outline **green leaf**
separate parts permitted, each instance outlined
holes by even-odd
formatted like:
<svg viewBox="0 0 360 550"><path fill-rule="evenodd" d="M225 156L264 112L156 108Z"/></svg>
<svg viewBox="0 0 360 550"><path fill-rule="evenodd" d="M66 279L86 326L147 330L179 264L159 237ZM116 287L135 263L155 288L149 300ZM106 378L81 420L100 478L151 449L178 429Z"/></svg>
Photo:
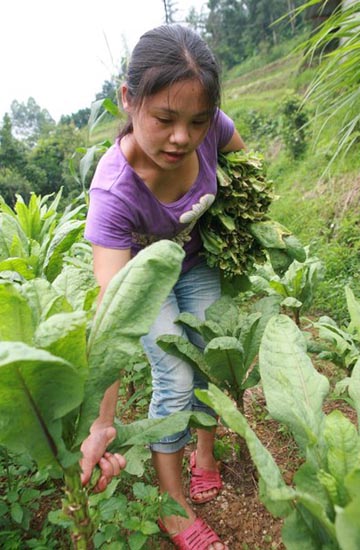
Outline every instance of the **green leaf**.
<svg viewBox="0 0 360 550"><path fill-rule="evenodd" d="M28 256L29 251L28 240L16 218L6 213L0 213L0 260L4 260L12 256ZM14 250L13 245L14 241L17 243L16 250Z"/></svg>
<svg viewBox="0 0 360 550"><path fill-rule="evenodd" d="M149 246L140 252L115 275L108 286L94 320L88 340L88 354L89 376L85 391L85 398L82 410L80 440L88 431L88 427L97 415L99 406L105 390L120 376L122 369L127 367L130 357L140 349L139 339L148 332L169 292L178 279L184 254L183 248L171 241L163 240Z"/></svg>
<svg viewBox="0 0 360 550"><path fill-rule="evenodd" d="M0 342L0 442L14 452L27 452L38 464L40 468L51 465L57 467L67 457L62 440L62 433L61 418L81 403L83 395L83 384L73 367L62 360L44 351L35 349L19 342Z"/></svg>
<svg viewBox="0 0 360 550"><path fill-rule="evenodd" d="M84 306L90 291L91 291L92 287L98 289L97 284L93 274L90 270L81 269L67 264L53 282L53 287L59 294L63 295L72 306L74 310L84 309Z"/></svg>
<svg viewBox="0 0 360 550"><path fill-rule="evenodd" d="M207 364L204 358L202 351L190 341L184 337L176 335L163 335L165 336L158 337L156 341L157 345L168 354L173 355L186 362L194 369L207 379L210 379L211 375Z"/></svg>
<svg viewBox="0 0 360 550"><path fill-rule="evenodd" d="M45 279L37 278L27 282L21 287L21 292L25 297L31 309L34 319L35 326L52 314L56 313L60 313L59 308L62 308L62 311L67 311L71 310L70 305L64 302L64 298L59 295L51 284Z"/></svg>
<svg viewBox="0 0 360 550"><path fill-rule="evenodd" d="M299 509L295 509L285 520L282 530L282 538L287 550L319 550L323 547L315 531L310 527L309 522L304 516Z"/></svg>
<svg viewBox="0 0 360 550"><path fill-rule="evenodd" d="M12 257L7 259L0 262L0 271L13 271L17 273L23 277L28 280L35 278L35 273L31 265L29 265L29 260L25 258Z"/></svg>
<svg viewBox="0 0 360 550"><path fill-rule="evenodd" d="M347 286L345 290L347 305L351 321L348 327L349 332L357 333L358 336L360 336L360 303L356 300L351 288Z"/></svg>
<svg viewBox="0 0 360 550"><path fill-rule="evenodd" d="M151 459L151 454L150 450L142 445L134 445L128 450L122 453L126 460L126 465L125 470L128 474L133 475L139 477L143 476L145 471L145 463Z"/></svg>
<svg viewBox="0 0 360 550"><path fill-rule="evenodd" d="M353 368L351 376L349 381L348 388L349 394L353 401L355 408L357 412L358 424L358 428L360 432L360 357Z"/></svg>
<svg viewBox="0 0 360 550"><path fill-rule="evenodd" d="M117 433L117 437L112 445L120 453L122 448L134 445L142 445L158 441L162 437L183 431L189 424L197 427L210 428L216 425L216 420L212 417L204 413L187 411L183 411L172 414L166 417L154 419L145 419L134 422L130 424L116 424Z"/></svg>
<svg viewBox="0 0 360 550"><path fill-rule="evenodd" d="M218 385L224 385L231 391L237 392L242 386L246 372L246 368L244 364L244 351L241 345L237 339L233 337L219 337L211 340L204 350L204 356L209 368L209 372L212 380L218 382Z"/></svg>
<svg viewBox="0 0 360 550"><path fill-rule="evenodd" d="M12 519L13 519L16 523L21 524L22 521L24 516L23 508L21 506L18 502L15 502L11 504L10 511Z"/></svg>
<svg viewBox="0 0 360 550"><path fill-rule="evenodd" d="M360 547L360 524L359 520L360 508L360 497L359 495L349 504L344 508L336 508L336 517L335 521L336 533L340 546L342 550L358 550Z"/></svg>
<svg viewBox="0 0 360 550"><path fill-rule="evenodd" d="M43 269L47 279L51 282L60 274L63 264L63 254L68 251L82 232L84 227L84 222L79 220L71 220L58 226L54 235L51 241L44 260Z"/></svg>
<svg viewBox="0 0 360 550"><path fill-rule="evenodd" d="M284 315L271 317L264 332L259 354L260 373L269 412L272 417L288 426L291 430L298 444L303 451L307 449L314 460L318 460L317 452L309 450L317 444L321 449L323 428L325 417L322 409L323 401L329 390L329 381L315 370L307 353L306 339L290 318Z"/></svg>
<svg viewBox="0 0 360 550"><path fill-rule="evenodd" d="M148 537L140 532L134 532L129 535L128 542L130 549L131 550L139 550L143 547L146 542Z"/></svg>
<svg viewBox="0 0 360 550"><path fill-rule="evenodd" d="M260 441L249 425L246 419L236 408L232 400L213 384L209 384L209 390L196 390L195 393L202 401L214 409L224 421L228 427L245 439L250 453L253 460L261 477L263 488L262 495L262 499L266 500L266 506L280 515L286 515L291 511L291 507L288 502L288 497L278 496L276 502L270 498L270 491L274 489L286 488L286 484L282 478L281 473L277 465L269 451Z"/></svg>
<svg viewBox="0 0 360 550"><path fill-rule="evenodd" d="M84 376L86 373L87 364L86 347L86 324L87 320L84 312L74 312L72 313L62 313L54 315L41 323L37 329L34 338L34 342L37 347L47 350L54 356L60 357L75 367Z"/></svg>
<svg viewBox="0 0 360 550"><path fill-rule="evenodd" d="M25 298L22 296L18 287L10 283L4 282L0 284L0 340L7 341L21 341L31 345L35 328L31 309Z"/></svg>
<svg viewBox="0 0 360 550"><path fill-rule="evenodd" d="M360 439L357 433L356 428L353 423L338 410L333 410L326 418L324 430L324 437L328 447L327 459L329 472L335 477L338 482L342 485L346 476L352 472L355 468L359 466L360 454Z"/></svg>

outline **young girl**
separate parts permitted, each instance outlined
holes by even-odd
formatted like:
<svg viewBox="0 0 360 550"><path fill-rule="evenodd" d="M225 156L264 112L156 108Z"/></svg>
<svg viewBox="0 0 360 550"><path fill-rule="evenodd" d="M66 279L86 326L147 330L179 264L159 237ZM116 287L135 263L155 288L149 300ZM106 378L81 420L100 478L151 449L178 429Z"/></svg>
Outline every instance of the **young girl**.
<svg viewBox="0 0 360 550"><path fill-rule="evenodd" d="M149 412L151 418L164 417L173 412L192 409L216 415L194 397L194 387L205 388L206 384L188 364L163 352L156 344L157 337L164 334L186 335L194 344L204 348L204 343L197 334L183 329L174 322L180 312L187 311L203 319L205 309L220 297L219 271L208 268L201 255L202 245L197 223L199 218L215 199L217 154L243 148L244 144L233 123L219 108L220 100L219 70L211 51L196 33L179 25L157 27L143 35L133 51L126 82L121 89L123 107L128 115L128 121L115 143L100 160L90 189L90 202L85 235L93 245L94 272L103 294L111 278L142 248L159 239L173 239L182 245L186 253L181 275L148 335L143 338L143 346L152 367L153 392ZM168 516L161 527L168 532L177 547L186 550L223 550L227 548L204 521L196 517L183 492L181 475L184 449L190 438L189 429L165 438L150 446L161 492L167 492L186 509L188 517ZM124 464L123 457L105 451L115 434L113 424L119 384L114 384L105 392L99 415L82 447L83 484L88 482L93 467L98 463L103 472L96 490L104 490L114 475L118 475ZM213 453L215 431L197 430L197 451L191 455L190 499L199 505L216 497L223 485Z"/></svg>

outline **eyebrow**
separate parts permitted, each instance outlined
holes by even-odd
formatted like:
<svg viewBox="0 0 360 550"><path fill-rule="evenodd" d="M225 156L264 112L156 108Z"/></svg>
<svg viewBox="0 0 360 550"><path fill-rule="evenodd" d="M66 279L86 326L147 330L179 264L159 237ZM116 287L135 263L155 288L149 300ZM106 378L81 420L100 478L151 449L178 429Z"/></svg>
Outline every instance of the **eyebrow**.
<svg viewBox="0 0 360 550"><path fill-rule="evenodd" d="M177 115L178 113L179 112L173 109L169 109L162 107L157 107L153 109L158 111L169 114ZM210 110L206 110L201 112L193 114L194 117L211 116L211 112Z"/></svg>

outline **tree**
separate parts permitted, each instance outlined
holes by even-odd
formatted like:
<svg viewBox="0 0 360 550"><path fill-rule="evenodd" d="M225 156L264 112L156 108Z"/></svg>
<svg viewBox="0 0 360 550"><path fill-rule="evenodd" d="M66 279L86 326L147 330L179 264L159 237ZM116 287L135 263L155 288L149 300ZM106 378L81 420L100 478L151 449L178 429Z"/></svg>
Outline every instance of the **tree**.
<svg viewBox="0 0 360 550"><path fill-rule="evenodd" d="M165 23L168 24L174 23L176 19L176 12L178 11L176 7L177 2L176 2L172 0L163 0L164 11L165 17Z"/></svg>
<svg viewBox="0 0 360 550"><path fill-rule="evenodd" d="M12 123L9 115L5 113L2 126L0 130L0 168L14 168L20 171L24 168L25 162L25 149L24 145L13 137L12 132Z"/></svg>
<svg viewBox="0 0 360 550"><path fill-rule="evenodd" d="M61 125L74 123L73 124L79 129L80 129L84 127L88 124L89 116L90 118L91 109L89 108L81 108L83 109L79 109L77 112L70 114L72 115L62 115L59 122Z"/></svg>
<svg viewBox="0 0 360 550"><path fill-rule="evenodd" d="M38 180L33 182L37 188L37 192L43 195L52 193L58 191L60 187L64 187L64 196L68 195L77 184L70 174L69 165L69 161L76 148L82 144L82 138L73 124L68 125L57 125L53 131L47 136L40 139L29 155L29 165L35 165L37 169L33 175L37 177L39 169L43 172L40 173L45 176L45 181L39 182ZM28 176L29 180L31 176L29 172Z"/></svg>
<svg viewBox="0 0 360 550"><path fill-rule="evenodd" d="M40 107L32 97L30 97L26 104L14 100L11 105L11 119L14 133L16 137L27 142L30 146L34 146L39 137L45 134L55 126L55 122L52 118L47 110Z"/></svg>

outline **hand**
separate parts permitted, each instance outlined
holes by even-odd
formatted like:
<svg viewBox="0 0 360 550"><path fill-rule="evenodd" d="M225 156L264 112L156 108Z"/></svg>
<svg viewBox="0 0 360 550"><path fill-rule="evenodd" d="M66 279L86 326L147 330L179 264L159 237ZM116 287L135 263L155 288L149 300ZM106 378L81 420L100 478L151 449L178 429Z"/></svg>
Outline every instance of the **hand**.
<svg viewBox="0 0 360 550"><path fill-rule="evenodd" d="M98 464L101 471L100 477L94 489L94 492L101 492L105 490L107 486L111 481L113 477L119 475L120 471L125 467L126 463L125 458L121 455L116 453L114 454L106 451L108 445L115 439L116 431L113 426L100 426L94 427L93 425L90 434L84 441L81 447L83 455L80 464L82 470L81 479L83 485L86 485L90 480L94 467Z"/></svg>

